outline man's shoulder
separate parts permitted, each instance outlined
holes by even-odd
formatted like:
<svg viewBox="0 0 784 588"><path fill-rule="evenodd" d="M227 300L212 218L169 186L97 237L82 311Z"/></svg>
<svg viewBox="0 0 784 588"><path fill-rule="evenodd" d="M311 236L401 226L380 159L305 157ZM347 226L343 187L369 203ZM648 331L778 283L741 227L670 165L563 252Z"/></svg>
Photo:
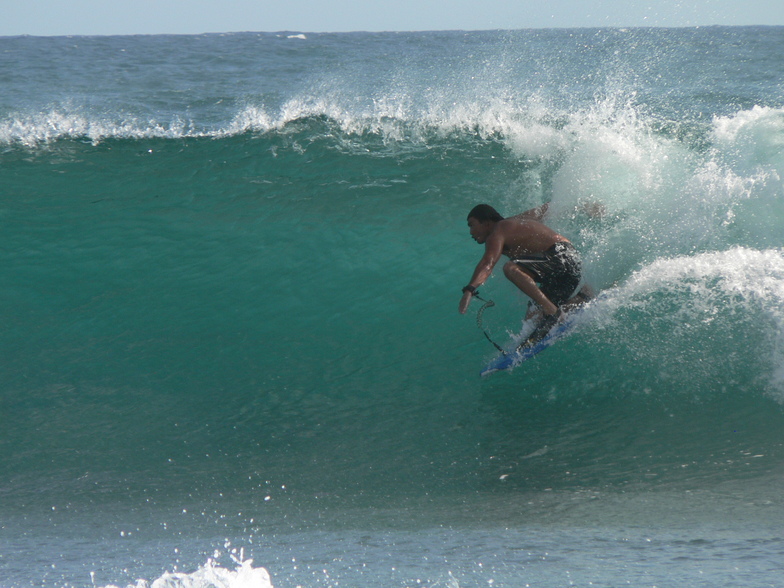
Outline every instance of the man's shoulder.
<svg viewBox="0 0 784 588"><path fill-rule="evenodd" d="M505 237L513 234L520 228L520 222L513 218L506 218L497 222L492 233L498 237Z"/></svg>
<svg viewBox="0 0 784 588"><path fill-rule="evenodd" d="M538 226L543 224L535 219L516 216L504 219L498 223L497 228L508 234L514 234L519 232L526 227L534 225Z"/></svg>
<svg viewBox="0 0 784 588"><path fill-rule="evenodd" d="M495 227L486 243L492 246L500 246L506 249L510 247L515 247L526 235L525 224L521 223L519 219L511 218L506 218L496 223Z"/></svg>
<svg viewBox="0 0 784 588"><path fill-rule="evenodd" d="M531 221L531 219L517 216L506 218L498 222L497 226L508 228L515 228L520 225Z"/></svg>

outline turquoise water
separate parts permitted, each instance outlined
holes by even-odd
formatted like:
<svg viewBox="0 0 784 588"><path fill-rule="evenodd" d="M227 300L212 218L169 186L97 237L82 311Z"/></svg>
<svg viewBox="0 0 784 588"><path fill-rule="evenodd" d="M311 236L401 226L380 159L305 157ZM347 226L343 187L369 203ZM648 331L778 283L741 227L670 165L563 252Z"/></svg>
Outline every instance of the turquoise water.
<svg viewBox="0 0 784 588"><path fill-rule="evenodd" d="M352 34L327 35L251 34L164 37L0 38L0 266L2 273L0 407L0 586L276 586L530 586L778 585L783 551L781 497L784 418L784 251L784 76L784 28L740 28ZM464 216L477 202L490 202L509 215L549 201L549 223L571 239L583 253L587 280L603 294L568 338L513 372L478 377L494 351L473 320L479 304L460 317L456 304L482 250L469 238ZM498 272L481 290L497 304L483 314L483 326L501 343L518 331L526 301Z"/></svg>

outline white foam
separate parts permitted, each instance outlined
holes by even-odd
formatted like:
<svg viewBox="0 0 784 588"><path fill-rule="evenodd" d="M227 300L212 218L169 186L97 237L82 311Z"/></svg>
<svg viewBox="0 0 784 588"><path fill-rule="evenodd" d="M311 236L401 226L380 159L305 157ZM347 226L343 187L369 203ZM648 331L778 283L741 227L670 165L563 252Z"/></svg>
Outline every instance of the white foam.
<svg viewBox="0 0 784 588"><path fill-rule="evenodd" d="M249 131L254 132L265 132L277 127L276 123L263 107L251 105L243 108L234 118L229 125L225 133L227 135L238 135Z"/></svg>
<svg viewBox="0 0 784 588"><path fill-rule="evenodd" d="M230 570L220 567L210 560L203 566L193 573L187 573L167 572L151 583L141 579L125 588L272 588L270 577L266 569L253 567L251 559L241 562L235 570ZM104 588L120 588L113 585L109 585Z"/></svg>
<svg viewBox="0 0 784 588"><path fill-rule="evenodd" d="M756 173L759 169L774 175L777 180L784 176L784 109L756 106L749 110L740 111L731 116L713 118L712 137L717 154L725 163L742 174Z"/></svg>
<svg viewBox="0 0 784 588"><path fill-rule="evenodd" d="M682 156L680 147L670 140L652 135L645 125L636 118L636 114L631 107L615 116L605 113L602 117L593 112L575 117L563 131L573 138L570 150L553 180L553 198L555 206L573 206L581 202L597 200L610 209L636 209L650 201L651 194L659 191L669 171L674 171Z"/></svg>
<svg viewBox="0 0 784 588"><path fill-rule="evenodd" d="M689 283L691 289L698 288L700 294L706 294L717 284L722 291L738 294L750 302L761 305L776 316L784 312L784 250L774 249L761 251L742 247L737 247L726 251L704 253L691 256L658 259L633 274L620 289L621 297L626 298L647 294L668 285Z"/></svg>
<svg viewBox="0 0 784 588"><path fill-rule="evenodd" d="M767 107L757 105L749 110L740 111L731 116L715 117L713 121L713 135L716 141L724 143L731 143L738 140L745 133L757 127L762 126L770 128L778 133L778 139L775 143L781 146L784 138L781 134L784 129L784 109Z"/></svg>
<svg viewBox="0 0 784 588"><path fill-rule="evenodd" d="M84 114L78 110L71 111L67 109L55 109L31 115L15 115L0 124L0 144L19 144L30 147L63 139L89 140L95 144L110 138L179 138L189 136L202 136L211 134L192 130L192 124L176 119L165 125L153 120L145 121L134 118L127 118L120 120L111 120L107 117L95 117Z"/></svg>
<svg viewBox="0 0 784 588"><path fill-rule="evenodd" d="M659 321L664 321L669 329L677 329L682 325L707 329L699 336L708 338L704 343L710 345L709 338L730 336L733 330L754 328L759 339L754 353L768 364L771 370L765 375L770 385L768 392L778 401L784 403L784 278L784 249L757 250L744 247L736 247L728 250L667 258L659 258L635 272L618 286L607 291L591 311L590 319L598 325L613 324L620 312L637 308ZM721 333L712 332L714 321L723 315ZM670 300L654 310L649 306L652 300ZM684 349L700 344L699 340L692 341L687 333ZM659 316L662 309L666 309L667 316ZM636 327L631 325L627 327L634 331Z"/></svg>

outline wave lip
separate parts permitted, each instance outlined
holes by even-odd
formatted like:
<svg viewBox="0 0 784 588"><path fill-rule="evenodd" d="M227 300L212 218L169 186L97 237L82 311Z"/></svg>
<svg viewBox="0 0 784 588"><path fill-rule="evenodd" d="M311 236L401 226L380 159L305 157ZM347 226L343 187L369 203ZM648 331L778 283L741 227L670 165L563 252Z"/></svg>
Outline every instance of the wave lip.
<svg viewBox="0 0 784 588"><path fill-rule="evenodd" d="M193 124L176 118L168 124L161 123L154 120L144 121L137 118L127 118L113 121L106 118L94 117L76 112L70 113L59 110L51 110L33 115L22 115L11 117L0 125L0 144L12 145L17 144L31 148L44 144L52 143L62 139L87 140L95 144L110 139L135 139L156 138L177 139L189 137L215 136L212 132L196 130Z"/></svg>

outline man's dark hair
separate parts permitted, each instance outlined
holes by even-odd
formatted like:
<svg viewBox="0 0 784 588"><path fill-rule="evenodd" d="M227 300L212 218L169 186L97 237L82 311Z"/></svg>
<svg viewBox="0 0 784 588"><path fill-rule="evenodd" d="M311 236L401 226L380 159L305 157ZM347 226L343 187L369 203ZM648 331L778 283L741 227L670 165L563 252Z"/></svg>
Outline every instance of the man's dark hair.
<svg viewBox="0 0 784 588"><path fill-rule="evenodd" d="M499 214L493 207L487 204L479 204L470 211L467 218L474 218L480 222L493 221L499 221L504 220L504 217Z"/></svg>

